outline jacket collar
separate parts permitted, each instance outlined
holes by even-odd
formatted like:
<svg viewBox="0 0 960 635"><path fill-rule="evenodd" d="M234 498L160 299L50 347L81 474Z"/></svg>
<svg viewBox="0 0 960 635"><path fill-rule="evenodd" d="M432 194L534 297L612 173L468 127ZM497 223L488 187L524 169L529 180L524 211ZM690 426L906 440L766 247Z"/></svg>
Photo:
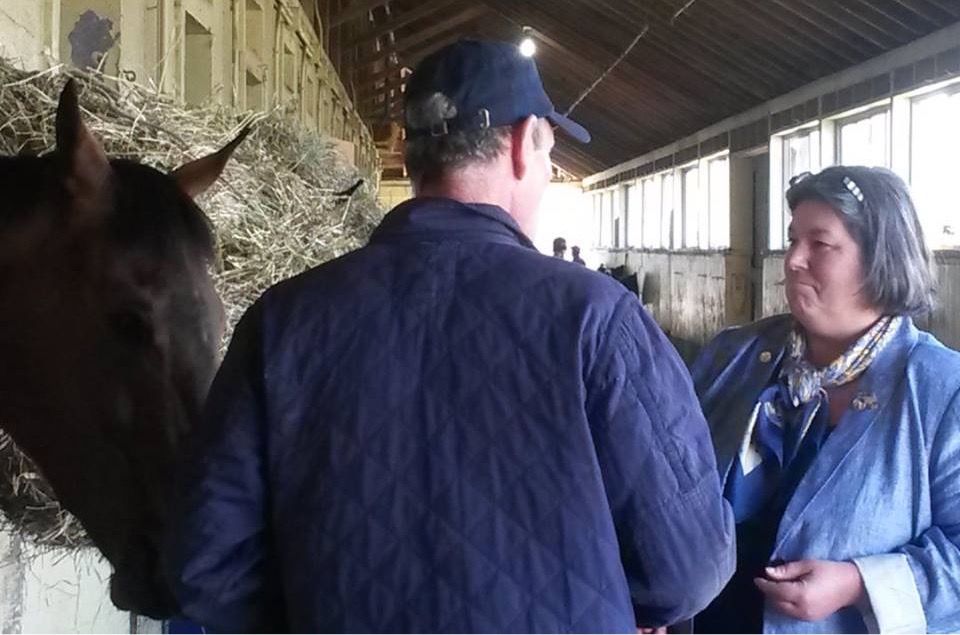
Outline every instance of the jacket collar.
<svg viewBox="0 0 960 635"><path fill-rule="evenodd" d="M715 406L723 413L718 415L723 424L714 426L712 431L722 486L725 486L730 467L741 446L750 416L756 405L757 396L774 381L782 363L787 337L793 326L793 319L788 315L766 320L757 334L748 340L732 358L722 360L727 366L719 370L711 390L721 392L712 398L719 403Z"/></svg>
<svg viewBox="0 0 960 635"><path fill-rule="evenodd" d="M785 511L779 529L775 555L798 528L799 520L849 454L862 442L865 434L888 408L901 383L905 380L907 362L919 338L919 332L911 320L906 317L895 335L862 376L851 404L834 430L823 445L798 486Z"/></svg>
<svg viewBox="0 0 960 635"><path fill-rule="evenodd" d="M370 243L413 242L423 242L448 240L462 242L492 242L517 245L535 250L533 243L523 232L515 220L504 210L498 206L474 203L470 204L444 198L417 197L398 206L389 212L371 236Z"/></svg>
<svg viewBox="0 0 960 635"><path fill-rule="evenodd" d="M807 511L852 451L862 444L866 433L885 412L905 377L908 359L919 338L919 332L909 318L904 320L896 334L862 376L850 407L815 457L790 500L779 525L776 543L772 558L796 556L782 551L798 530ZM721 479L724 484L732 461L742 444L748 421L759 393L775 379L785 352L787 335L792 327L792 319L773 319L751 338L743 343L738 353L720 374L711 389L724 392L711 398L718 403L717 421L723 422L712 429Z"/></svg>

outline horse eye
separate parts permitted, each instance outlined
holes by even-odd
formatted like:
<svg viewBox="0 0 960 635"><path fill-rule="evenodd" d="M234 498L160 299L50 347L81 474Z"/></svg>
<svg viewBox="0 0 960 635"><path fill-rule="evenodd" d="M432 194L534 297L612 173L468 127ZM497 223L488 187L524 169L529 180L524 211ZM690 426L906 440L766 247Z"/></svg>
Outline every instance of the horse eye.
<svg viewBox="0 0 960 635"><path fill-rule="evenodd" d="M130 310L115 312L111 317L111 325L124 341L139 345L150 345L153 341L153 329L151 324L147 318L138 312Z"/></svg>

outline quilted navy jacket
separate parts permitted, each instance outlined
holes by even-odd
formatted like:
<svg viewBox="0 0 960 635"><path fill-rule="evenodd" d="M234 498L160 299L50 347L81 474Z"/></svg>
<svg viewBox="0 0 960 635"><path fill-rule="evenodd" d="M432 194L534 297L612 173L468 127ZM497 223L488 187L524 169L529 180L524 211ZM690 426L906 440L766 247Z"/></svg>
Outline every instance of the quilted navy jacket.
<svg viewBox="0 0 960 635"><path fill-rule="evenodd" d="M611 278L536 252L513 220L501 208L417 198L390 212L367 246L270 289L242 319L210 394L203 428L184 473L181 507L171 532L170 555L175 587L185 615L216 630L410 632L610 632L672 623L696 614L722 589L734 566L733 523L721 493L708 430L683 363L635 298Z"/></svg>

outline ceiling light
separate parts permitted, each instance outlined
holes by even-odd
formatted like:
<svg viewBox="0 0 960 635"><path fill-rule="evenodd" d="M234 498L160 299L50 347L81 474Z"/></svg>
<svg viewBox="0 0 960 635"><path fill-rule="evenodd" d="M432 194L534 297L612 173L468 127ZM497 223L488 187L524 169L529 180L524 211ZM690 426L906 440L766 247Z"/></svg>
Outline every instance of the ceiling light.
<svg viewBox="0 0 960 635"><path fill-rule="evenodd" d="M529 37L525 37L518 46L522 55L526 57L533 57L536 53L536 44L533 39Z"/></svg>

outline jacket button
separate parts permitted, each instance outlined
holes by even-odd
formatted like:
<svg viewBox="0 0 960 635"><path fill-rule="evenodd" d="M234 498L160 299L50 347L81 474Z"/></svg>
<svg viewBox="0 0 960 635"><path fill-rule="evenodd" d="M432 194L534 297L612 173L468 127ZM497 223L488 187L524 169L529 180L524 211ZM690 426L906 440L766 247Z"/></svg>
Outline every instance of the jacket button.
<svg viewBox="0 0 960 635"><path fill-rule="evenodd" d="M761 363L769 363L772 358L772 353L768 351L764 351L759 354L759 359Z"/></svg>

